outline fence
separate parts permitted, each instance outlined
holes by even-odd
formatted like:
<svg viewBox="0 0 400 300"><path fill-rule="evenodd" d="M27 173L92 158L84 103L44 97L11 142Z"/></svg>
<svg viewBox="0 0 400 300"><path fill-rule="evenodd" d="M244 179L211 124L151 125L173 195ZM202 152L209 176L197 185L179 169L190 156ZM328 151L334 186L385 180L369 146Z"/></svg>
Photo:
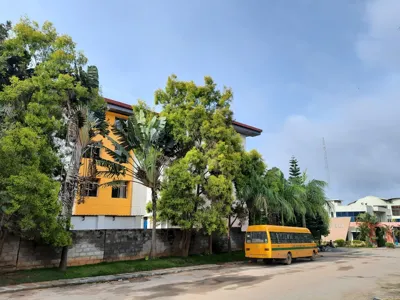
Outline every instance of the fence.
<svg viewBox="0 0 400 300"><path fill-rule="evenodd" d="M151 230L137 229L129 230L91 230L73 231L73 244L70 248L68 255L68 265L71 266L123 260L130 260L141 259L149 255L151 247ZM9 236L5 242L0 260L0 270L12 270L51 267L58 266L62 249L39 243L32 241L23 240L14 236ZM181 242L182 232L178 229L158 229L156 242L157 256L180 256L182 251ZM194 234L190 248L190 254L201 254L207 252L209 243L208 236L198 232ZM231 235L232 247L233 250L243 250L244 235L239 228L234 228ZM218 245L219 251L227 251L227 240L226 236L214 237L214 243Z"/></svg>

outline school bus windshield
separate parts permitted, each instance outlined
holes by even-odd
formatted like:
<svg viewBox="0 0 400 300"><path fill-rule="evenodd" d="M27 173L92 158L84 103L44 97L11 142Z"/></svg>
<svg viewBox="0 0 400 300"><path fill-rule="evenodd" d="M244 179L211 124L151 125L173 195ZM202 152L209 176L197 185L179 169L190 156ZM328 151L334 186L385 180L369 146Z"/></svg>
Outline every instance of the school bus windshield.
<svg viewBox="0 0 400 300"><path fill-rule="evenodd" d="M267 235L265 231L263 232L247 232L246 237L246 243L264 243L268 243Z"/></svg>

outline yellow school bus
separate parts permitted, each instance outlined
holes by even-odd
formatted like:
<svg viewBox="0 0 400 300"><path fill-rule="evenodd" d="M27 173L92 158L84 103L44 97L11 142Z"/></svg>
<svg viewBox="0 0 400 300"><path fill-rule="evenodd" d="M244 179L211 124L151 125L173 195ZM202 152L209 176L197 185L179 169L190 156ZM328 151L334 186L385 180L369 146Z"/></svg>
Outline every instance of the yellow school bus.
<svg viewBox="0 0 400 300"><path fill-rule="evenodd" d="M255 262L259 259L263 259L265 263L269 263L275 260L283 260L285 264L290 265L293 259L300 258L310 258L311 260L315 260L318 253L318 249L309 230L307 228L266 225L254 225L248 227L246 234L245 247L245 256Z"/></svg>

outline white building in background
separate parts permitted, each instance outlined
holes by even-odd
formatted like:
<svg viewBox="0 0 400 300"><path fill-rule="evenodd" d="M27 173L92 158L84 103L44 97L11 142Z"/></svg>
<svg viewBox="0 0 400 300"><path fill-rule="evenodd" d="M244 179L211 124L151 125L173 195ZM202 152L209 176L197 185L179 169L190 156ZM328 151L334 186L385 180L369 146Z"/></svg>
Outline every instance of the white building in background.
<svg viewBox="0 0 400 300"><path fill-rule="evenodd" d="M327 209L329 213L331 218L336 217L350 217L352 222L356 222L356 217L361 213L369 213L376 216L379 222L400 222L400 198L381 198L374 196L367 196L356 201L352 202L347 205L343 205L343 201L338 199L329 200L331 204Z"/></svg>
<svg viewBox="0 0 400 300"><path fill-rule="evenodd" d="M377 217L378 221L396 227L400 227L400 198L381 198L374 196L368 196L350 203L347 205L343 205L343 201L339 199L329 199L330 205L326 208L331 218L330 231L331 233L324 240L334 240L340 238L347 240L352 240L356 237L358 233L356 221L358 215L362 213L368 213ZM342 236L343 232L347 232L347 235Z"/></svg>

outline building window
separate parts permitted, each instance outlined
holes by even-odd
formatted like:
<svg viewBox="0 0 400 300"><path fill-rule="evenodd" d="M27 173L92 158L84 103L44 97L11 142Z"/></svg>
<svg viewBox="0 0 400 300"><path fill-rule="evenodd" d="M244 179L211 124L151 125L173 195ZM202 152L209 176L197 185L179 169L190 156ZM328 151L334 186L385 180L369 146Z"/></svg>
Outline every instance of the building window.
<svg viewBox="0 0 400 300"><path fill-rule="evenodd" d="M80 191L80 195L84 197L97 197L98 191L98 179L93 179L95 180L92 180L81 183Z"/></svg>
<svg viewBox="0 0 400 300"><path fill-rule="evenodd" d="M400 216L400 206L392 206L392 215L395 216Z"/></svg>
<svg viewBox="0 0 400 300"><path fill-rule="evenodd" d="M118 186L114 187L112 187L112 198L127 198L127 182L124 183Z"/></svg>
<svg viewBox="0 0 400 300"><path fill-rule="evenodd" d="M336 215L338 217L349 217L351 218L351 222L355 222L357 218L358 215L362 213L365 213L363 212L337 212Z"/></svg>
<svg viewBox="0 0 400 300"><path fill-rule="evenodd" d="M115 121L114 126L118 129L122 129L122 123L126 123L126 120L121 118L115 118Z"/></svg>

